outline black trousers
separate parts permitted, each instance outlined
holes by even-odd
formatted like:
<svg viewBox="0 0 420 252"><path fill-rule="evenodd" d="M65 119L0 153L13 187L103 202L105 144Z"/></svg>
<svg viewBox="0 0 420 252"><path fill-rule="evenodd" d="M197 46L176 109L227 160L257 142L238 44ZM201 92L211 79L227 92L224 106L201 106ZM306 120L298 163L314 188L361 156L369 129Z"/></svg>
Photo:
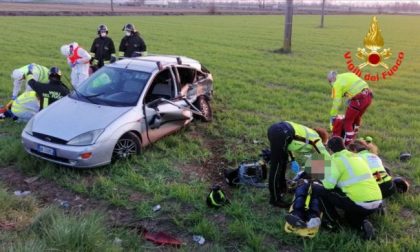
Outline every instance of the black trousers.
<svg viewBox="0 0 420 252"><path fill-rule="evenodd" d="M279 201L281 198L281 194L287 192L287 186L285 176L286 168L288 160L288 152L287 148L293 139L295 133L293 127L289 123L285 122L280 122L274 124L270 126L267 133L270 144L271 154L269 181L270 201L271 203Z"/></svg>
<svg viewBox="0 0 420 252"><path fill-rule="evenodd" d="M320 203L318 198L312 196L312 192L309 191L312 183L310 181L302 179L298 181L298 185L296 189L291 213L296 216L297 216L302 220L306 222L310 220L311 218L320 217L321 210L320 207ZM307 197L310 197L309 206L308 204L308 209L305 209Z"/></svg>
<svg viewBox="0 0 420 252"><path fill-rule="evenodd" d="M339 216L335 208L336 207L345 211L345 217L350 225L356 228L360 228L363 221L368 216L376 211L376 209L370 210L364 208L360 206L355 203L349 198L338 188L331 190L325 189L322 185L318 184L312 184L312 196L319 199L321 204L321 208L324 213L324 218L327 218L330 222L336 223L339 217Z"/></svg>

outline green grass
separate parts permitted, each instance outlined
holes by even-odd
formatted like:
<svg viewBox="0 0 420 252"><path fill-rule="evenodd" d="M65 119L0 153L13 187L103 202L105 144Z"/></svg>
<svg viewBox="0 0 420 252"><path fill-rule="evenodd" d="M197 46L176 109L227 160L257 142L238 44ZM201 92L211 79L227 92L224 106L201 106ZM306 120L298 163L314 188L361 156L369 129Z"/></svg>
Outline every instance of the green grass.
<svg viewBox="0 0 420 252"><path fill-rule="evenodd" d="M420 182L420 160L418 151L420 146L419 99L420 87L418 83L420 66L418 44L420 34L415 32L420 16L378 16L386 47L391 48L394 54L386 63L393 65L398 51L404 51L405 57L399 71L389 80L370 83L375 95L374 102L364 117L360 135L371 135L394 173L408 177L413 185L409 194L392 198L388 203L388 216L375 219L374 223L379 232L379 240L371 242L361 241L358 233L348 229L333 234L322 232L313 240L305 240L283 232L285 211L271 208L268 204L268 189L235 189L231 198L232 206L217 210L209 209L204 205L208 188L213 181L185 180L179 168L189 165L203 165L214 155L205 143L205 139L218 141L222 160L229 162L217 166L234 167L243 160L255 157L262 148L267 145L266 130L272 123L282 120L289 120L312 126L327 126L331 104L330 89L325 79L326 72L332 68L345 73L346 67L343 53L353 51L352 59L356 61L354 53L362 44L371 20L371 16L326 16L326 28L319 29L319 16L294 16L293 53L289 55L271 53L282 46L283 16L189 16L153 17L132 16L127 17L0 17L0 27L2 32L0 66L0 102L5 103L11 92L10 72L16 67L32 62L47 66L56 65L62 69L65 76L69 77L69 69L59 51L60 45L74 41L89 49L98 24L106 23L117 47L122 34L121 26L130 21L139 28L148 46L148 52L185 55L199 60L212 71L215 81L215 98L212 103L215 119L211 124L194 123L188 128L159 142L131 161L89 171L68 170L31 157L22 150L19 138L23 126L10 122L0 122L0 166L14 165L29 175L38 174L78 193L107 201L118 206L133 209L139 218L157 219L169 216L172 231L187 240L186 250L197 249L191 240L192 234L203 234L207 240L206 249L213 251L225 250L262 251L294 250L315 251L325 250L366 251L381 249L388 251L419 251L419 198L417 186ZM410 162L402 164L396 159L401 151L409 151L414 155ZM145 197L141 202L132 202L128 199L134 191ZM125 246L148 248L131 238ZM20 251L31 245L16 243L12 247ZM151 209L156 203L162 206L161 212L153 213ZM36 243L36 235L34 243L41 251L44 245ZM261 140L263 144L254 144L252 140ZM197 131L202 134L194 139ZM383 70L370 68L372 72ZM64 249L72 250L69 244Z"/></svg>
<svg viewBox="0 0 420 252"><path fill-rule="evenodd" d="M110 234L104 224L104 219L103 214L93 213L80 215L70 214L66 214L64 209L60 209L52 207L41 208L40 204L33 196L17 197L12 193L5 190L3 185L0 185L0 199L1 203L0 208L0 251L44 251L48 250L69 251L122 251L124 246L127 248L138 248L141 244L132 242L133 233L127 233L127 231L113 229ZM114 237L124 235L125 242L117 245L112 242ZM8 224L8 228L4 228L4 224Z"/></svg>

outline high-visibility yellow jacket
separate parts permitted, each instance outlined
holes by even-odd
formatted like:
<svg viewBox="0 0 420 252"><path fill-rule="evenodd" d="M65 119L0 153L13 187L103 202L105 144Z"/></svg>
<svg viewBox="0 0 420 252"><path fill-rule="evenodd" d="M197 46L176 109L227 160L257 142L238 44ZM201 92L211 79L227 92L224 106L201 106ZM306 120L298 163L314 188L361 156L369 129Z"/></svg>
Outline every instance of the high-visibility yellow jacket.
<svg viewBox="0 0 420 252"><path fill-rule="evenodd" d="M373 177L368 165L361 157L345 149L332 155L331 156L331 166L325 172L325 179L323 180L323 184L326 189L332 189L336 186L340 188L350 199L356 203L361 203L380 200L382 199L382 194L378 185Z"/></svg>
<svg viewBox="0 0 420 252"><path fill-rule="evenodd" d="M384 167L380 158L376 155L372 153L367 150L365 150L358 153L358 154L368 165L372 174L376 180L378 184L382 184L382 183L390 181L393 177L389 176Z"/></svg>
<svg viewBox="0 0 420 252"><path fill-rule="evenodd" d="M293 122L287 121L294 129L295 133L295 137L292 141L288 146L288 150L292 152L308 153L314 150L324 156L324 160L330 160L330 155L323 144L322 140L316 131L308 127Z"/></svg>
<svg viewBox="0 0 420 252"><path fill-rule="evenodd" d="M49 80L49 69L41 65L36 64L32 64L33 68L32 72L35 80L36 80L42 83L47 83ZM27 83L23 80L15 80L14 79L13 84L14 85L12 95L13 97L17 97L21 88L21 86L24 82ZM29 64L18 69L23 73L25 74L28 72L29 68ZM32 89L27 85L25 89L25 91L31 91Z"/></svg>
<svg viewBox="0 0 420 252"><path fill-rule="evenodd" d="M11 111L12 109L12 113L19 117L22 113L31 112L29 113L34 113L34 114L38 112L40 108L39 101L38 99L35 91L29 91L25 92L20 95L13 101Z"/></svg>
<svg viewBox="0 0 420 252"><path fill-rule="evenodd" d="M332 94L333 104L330 112L330 116L336 116L341 105L344 99L350 99L361 92L363 89L368 88L368 84L362 79L353 73L344 73L337 75L336 80L332 85Z"/></svg>

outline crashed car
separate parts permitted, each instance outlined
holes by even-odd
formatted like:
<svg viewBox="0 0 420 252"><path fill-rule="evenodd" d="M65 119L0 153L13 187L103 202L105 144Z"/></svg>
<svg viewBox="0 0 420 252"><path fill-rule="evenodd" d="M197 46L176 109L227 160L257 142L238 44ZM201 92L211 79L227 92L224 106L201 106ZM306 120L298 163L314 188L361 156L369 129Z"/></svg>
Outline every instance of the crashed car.
<svg viewBox="0 0 420 252"><path fill-rule="evenodd" d="M187 57L154 55L120 60L104 67L97 71L76 89L67 96L52 104L34 116L27 124L22 133L22 142L25 149L31 155L56 163L67 166L83 168L102 166L110 163L115 160L122 159L141 152L142 148L180 129L188 124L195 118L207 122L212 120L212 111L210 104L213 92L213 81L211 73L197 61Z"/></svg>

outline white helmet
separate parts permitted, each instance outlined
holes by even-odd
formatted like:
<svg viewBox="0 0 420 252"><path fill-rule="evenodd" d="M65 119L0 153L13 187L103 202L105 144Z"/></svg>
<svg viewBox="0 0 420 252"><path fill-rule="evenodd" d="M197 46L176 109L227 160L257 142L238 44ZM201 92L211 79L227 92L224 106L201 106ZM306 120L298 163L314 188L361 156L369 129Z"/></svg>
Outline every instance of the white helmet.
<svg viewBox="0 0 420 252"><path fill-rule="evenodd" d="M23 71L19 69L16 69L12 72L11 77L15 80L19 80L23 79L24 75L24 72Z"/></svg>
<svg viewBox="0 0 420 252"><path fill-rule="evenodd" d="M78 43L76 42L75 42L68 44L64 45L60 48L61 54L67 57L70 56L74 48L78 47Z"/></svg>
<svg viewBox="0 0 420 252"><path fill-rule="evenodd" d="M62 55L66 56L67 58L70 54L70 49L69 45L64 45L62 46L61 46L60 50Z"/></svg>

